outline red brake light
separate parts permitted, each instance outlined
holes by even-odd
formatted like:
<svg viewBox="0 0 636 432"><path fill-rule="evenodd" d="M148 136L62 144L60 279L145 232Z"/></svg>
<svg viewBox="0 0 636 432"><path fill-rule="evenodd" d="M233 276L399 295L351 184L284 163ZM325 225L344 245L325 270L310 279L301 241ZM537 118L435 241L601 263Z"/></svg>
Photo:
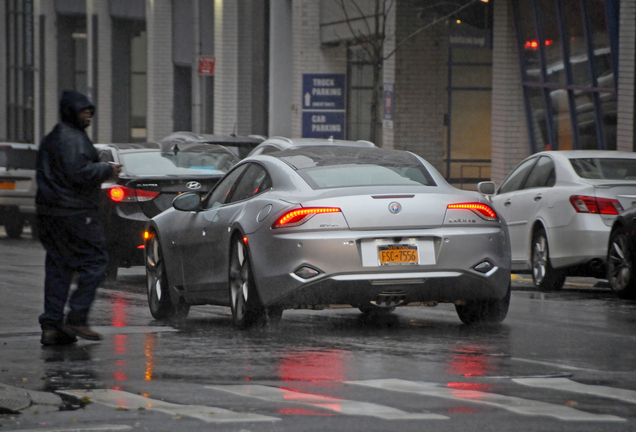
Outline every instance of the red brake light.
<svg viewBox="0 0 636 432"><path fill-rule="evenodd" d="M139 201L139 202L152 200L160 194L160 192L150 191L140 189L136 189L123 186L114 186L109 189L109 196L112 201L119 202Z"/></svg>
<svg viewBox="0 0 636 432"><path fill-rule="evenodd" d="M498 219L496 212L492 208L486 204L482 203L461 203L457 204L450 204L446 207L449 209L463 209L470 210L479 215L484 219L493 221Z"/></svg>
<svg viewBox="0 0 636 432"><path fill-rule="evenodd" d="M272 227L272 228L291 227L302 225L317 214L342 212L340 208L315 207L313 208L302 208L289 211L279 217Z"/></svg>
<svg viewBox="0 0 636 432"><path fill-rule="evenodd" d="M620 203L615 199L599 198L591 196L585 196L575 195L570 197L570 201L577 213L605 214L608 215L617 215L624 210L623 209Z"/></svg>

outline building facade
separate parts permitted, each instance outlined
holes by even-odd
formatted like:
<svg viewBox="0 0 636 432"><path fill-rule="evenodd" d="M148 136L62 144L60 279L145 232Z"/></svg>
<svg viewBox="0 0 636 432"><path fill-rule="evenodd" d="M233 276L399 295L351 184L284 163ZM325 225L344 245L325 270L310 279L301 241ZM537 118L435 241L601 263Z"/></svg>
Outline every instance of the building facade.
<svg viewBox="0 0 636 432"><path fill-rule="evenodd" d="M464 0L457 2L425 0L0 0L0 22L6 23L6 32L0 33L0 75L6 84L0 88L0 141L39 142L58 120L58 102L62 89L71 88L87 93L98 107L90 132L94 142L156 141L178 129L206 133L328 137L371 140L385 147L408 150L425 157L457 187L474 188L478 181L491 179L498 183L524 156L546 149L587 149L634 150L634 101L636 26L636 0Z"/></svg>

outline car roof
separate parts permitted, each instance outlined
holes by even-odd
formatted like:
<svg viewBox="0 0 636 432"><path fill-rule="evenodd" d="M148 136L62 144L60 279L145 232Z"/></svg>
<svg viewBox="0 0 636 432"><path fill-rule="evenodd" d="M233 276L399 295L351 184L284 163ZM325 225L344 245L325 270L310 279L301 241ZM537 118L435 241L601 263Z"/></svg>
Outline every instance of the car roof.
<svg viewBox="0 0 636 432"><path fill-rule="evenodd" d="M320 146L327 145L342 146L365 147L377 147L371 141L359 140L355 141L351 140L338 140L331 138L327 139L315 138L290 138L277 136L266 139L262 144L267 144L269 143L274 144L281 148L289 148L311 146Z"/></svg>
<svg viewBox="0 0 636 432"><path fill-rule="evenodd" d="M113 147L119 150L144 150L142 149L151 150L156 150L160 149L159 143L153 142L147 142L145 143L98 143L94 145L97 148Z"/></svg>
<svg viewBox="0 0 636 432"><path fill-rule="evenodd" d="M34 144L28 143L24 143L4 142L0 142L0 148L9 148L22 149L37 150L38 146Z"/></svg>
<svg viewBox="0 0 636 432"><path fill-rule="evenodd" d="M552 155L556 157L561 157L570 159L573 158L629 158L631 159L636 158L636 153L632 152L628 152L611 150L558 150L556 151L545 151L537 153L531 156L548 155Z"/></svg>
<svg viewBox="0 0 636 432"><path fill-rule="evenodd" d="M244 136L234 135L208 134L197 134L193 132L183 131L175 132L162 139L160 142L183 143L192 142L214 144L233 146L239 146L254 147L262 142L266 138L255 135Z"/></svg>

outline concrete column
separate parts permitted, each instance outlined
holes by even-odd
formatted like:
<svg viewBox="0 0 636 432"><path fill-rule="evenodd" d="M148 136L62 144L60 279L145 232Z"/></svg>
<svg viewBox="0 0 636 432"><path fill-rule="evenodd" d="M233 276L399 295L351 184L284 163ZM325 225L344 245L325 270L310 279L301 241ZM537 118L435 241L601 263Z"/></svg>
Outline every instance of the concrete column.
<svg viewBox="0 0 636 432"><path fill-rule="evenodd" d="M239 69L238 64L239 40L238 30L239 6L237 0L216 0L214 13L215 65L214 94L214 132L218 134L229 134L233 132L237 122L238 86Z"/></svg>
<svg viewBox="0 0 636 432"><path fill-rule="evenodd" d="M0 140L6 140L8 135L7 118L7 84L0 86ZM7 44L6 37L6 31L0 31L0 82L6 83L8 78L7 73L7 52L6 48ZM0 0L0 23L6 23L6 12L7 0ZM37 0L33 10L37 9Z"/></svg>
<svg viewBox="0 0 636 432"><path fill-rule="evenodd" d="M386 35L387 37L384 43L383 52L385 57L391 53L392 53L396 46L396 40L395 36L396 28L396 8L394 4L386 18ZM389 58L384 61L382 71L384 83L390 83L395 84L396 55L392 54ZM391 121L389 124L393 127L388 128L383 126L388 126L383 123L382 136L382 147L393 149L395 144L394 121Z"/></svg>
<svg viewBox="0 0 636 432"><path fill-rule="evenodd" d="M98 44L97 51L98 55L97 62L98 73L97 80L94 84L94 94L97 96L96 101L98 105L96 108L97 126L97 141L101 143L107 143L112 142L112 31L112 21L109 10L109 4L108 0L93 0L93 10L98 22L97 29L98 35L97 40Z"/></svg>
<svg viewBox="0 0 636 432"><path fill-rule="evenodd" d="M635 92L636 70L636 0L622 0L620 4L619 32L619 49L617 111L617 150L633 152L635 148Z"/></svg>
<svg viewBox="0 0 636 432"><path fill-rule="evenodd" d="M40 16L45 20L44 39L44 77L43 82L44 102L44 134L48 134L59 120L59 100L61 96L58 86L57 45L57 29L55 7L55 0L40 0Z"/></svg>
<svg viewBox="0 0 636 432"><path fill-rule="evenodd" d="M174 101L174 69L172 57L172 0L146 0L146 18L148 45L147 76L148 98L147 121L147 140L157 142L174 131L173 111Z"/></svg>
<svg viewBox="0 0 636 432"><path fill-rule="evenodd" d="M510 1L495 1L494 6L494 38L493 42L492 133L491 178L495 183L500 184L508 173L524 158L530 154L524 102L514 28L512 6Z"/></svg>
<svg viewBox="0 0 636 432"><path fill-rule="evenodd" d="M200 9L199 0L192 0L193 14L193 18L192 22L193 30L193 51L194 55L192 61L192 73L191 77L192 83L192 131L196 133L202 133L202 88L201 77L198 72L198 61L201 54Z"/></svg>
<svg viewBox="0 0 636 432"><path fill-rule="evenodd" d="M270 0L270 53L269 76L269 136L291 136L291 120L292 90L290 84L293 80L292 67L292 0Z"/></svg>

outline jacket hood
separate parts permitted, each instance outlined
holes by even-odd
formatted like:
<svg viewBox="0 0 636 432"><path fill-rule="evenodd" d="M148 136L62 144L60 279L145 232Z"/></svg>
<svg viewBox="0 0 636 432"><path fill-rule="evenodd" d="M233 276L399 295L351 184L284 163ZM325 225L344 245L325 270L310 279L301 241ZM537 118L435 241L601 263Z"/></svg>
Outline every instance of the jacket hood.
<svg viewBox="0 0 636 432"><path fill-rule="evenodd" d="M70 124L79 129L85 129L78 120L78 114L82 109L91 108L94 112L95 107L88 98L88 97L81 93L73 90L63 90L62 97L60 103L60 109L62 121Z"/></svg>

